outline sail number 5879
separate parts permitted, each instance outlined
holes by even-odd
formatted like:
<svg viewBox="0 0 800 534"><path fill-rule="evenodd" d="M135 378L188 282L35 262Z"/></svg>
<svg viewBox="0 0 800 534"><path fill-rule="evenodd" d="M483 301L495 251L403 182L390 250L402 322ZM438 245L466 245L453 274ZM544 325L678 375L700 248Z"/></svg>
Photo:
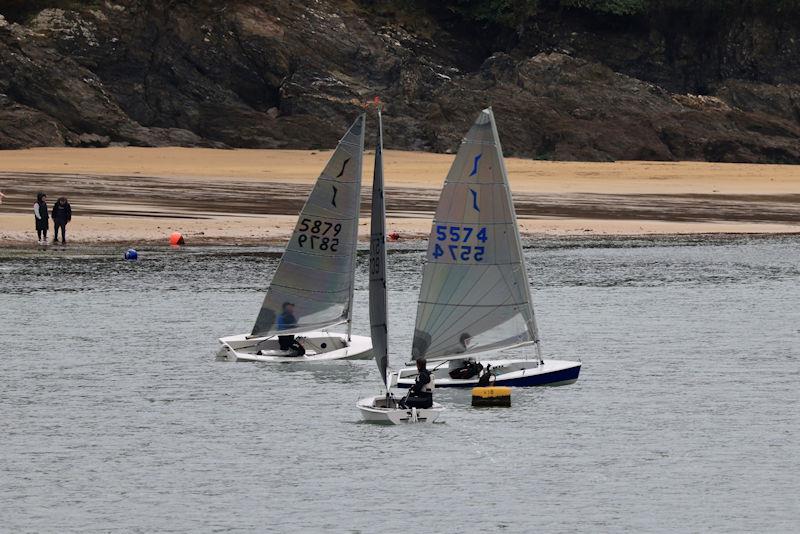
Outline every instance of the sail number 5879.
<svg viewBox="0 0 800 534"><path fill-rule="evenodd" d="M433 258L437 259L443 256L448 256L455 261L472 261L483 262L485 250L485 244L488 239L486 228L482 227L478 228L466 226L458 226L436 225L436 242L433 252ZM471 239L481 243L481 245L464 245Z"/></svg>
<svg viewBox="0 0 800 534"><path fill-rule="evenodd" d="M297 238L299 246L305 248L317 249L323 251L328 250L336 252L340 240L336 237L340 232L343 226L339 223L334 224L326 221L305 219L302 219L298 228L299 233Z"/></svg>

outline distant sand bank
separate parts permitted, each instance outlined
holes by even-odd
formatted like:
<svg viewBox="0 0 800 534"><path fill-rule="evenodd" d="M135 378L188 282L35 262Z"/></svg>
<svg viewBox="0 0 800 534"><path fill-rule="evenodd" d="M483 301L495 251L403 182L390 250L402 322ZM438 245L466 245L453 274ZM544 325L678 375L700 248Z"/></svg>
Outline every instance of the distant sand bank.
<svg viewBox="0 0 800 534"><path fill-rule="evenodd" d="M0 208L0 247L34 242L32 204L38 189L47 192L51 203L61 194L69 197L76 217L67 229L73 242L160 242L170 231L181 230L192 243L280 243L288 237L304 199L331 151L229 150L163 148L49 149L0 151L0 190L7 194ZM507 158L507 166L523 233L566 235L626 235L686 233L769 233L800 232L800 167L780 165L638 162L594 163L546 162ZM385 166L389 227L408 237L426 237L440 188L454 156L448 155L394 151L386 151ZM365 194L371 181L372 155L364 163ZM368 232L366 217L361 226L363 238ZM368 195L364 194L363 214L367 215Z"/></svg>

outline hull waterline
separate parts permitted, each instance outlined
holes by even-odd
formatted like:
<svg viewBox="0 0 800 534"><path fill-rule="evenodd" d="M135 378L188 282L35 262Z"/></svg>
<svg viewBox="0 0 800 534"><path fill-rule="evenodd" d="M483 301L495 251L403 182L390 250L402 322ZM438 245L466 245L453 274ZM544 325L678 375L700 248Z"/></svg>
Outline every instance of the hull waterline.
<svg viewBox="0 0 800 534"><path fill-rule="evenodd" d="M487 360L479 362L484 366L491 365L492 372L496 374L496 379L492 381L492 385L516 387L555 386L572 384L578 380L581 368L581 363L577 362L557 360L545 360L544 365L537 365L537 361L527 360ZM446 367L435 372L435 383L437 388L453 387L458 388L470 388L478 385L478 376L467 379L453 379L448 376ZM393 378L392 383L401 388L407 388L413 385L416 374L416 369L412 368L401 369Z"/></svg>
<svg viewBox="0 0 800 534"><path fill-rule="evenodd" d="M302 356L291 356L285 351L279 350L277 338L249 338L245 334L220 338L221 347L217 353L217 358L228 361L275 363L289 363L320 362L338 360L364 360L372 358L372 345L371 340L368 336L351 335L349 342L345 333L314 332L296 333L296 339L306 348L306 354Z"/></svg>
<svg viewBox="0 0 800 534"><path fill-rule="evenodd" d="M378 424L394 425L420 423L432 423L436 421L444 410L443 406L434 402L432 408L417 408L407 409L381 406L386 397L383 395L370 397L359 400L356 405L360 411L363 422Z"/></svg>

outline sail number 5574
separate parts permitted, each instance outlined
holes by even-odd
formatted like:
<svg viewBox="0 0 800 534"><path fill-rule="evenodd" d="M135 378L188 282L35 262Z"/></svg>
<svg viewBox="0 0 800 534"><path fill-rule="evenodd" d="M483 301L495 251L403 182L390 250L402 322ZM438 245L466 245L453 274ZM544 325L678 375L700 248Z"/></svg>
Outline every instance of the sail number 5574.
<svg viewBox="0 0 800 534"><path fill-rule="evenodd" d="M487 231L485 227L456 226L436 225L436 242L433 253L433 258L437 259L443 256L448 257L455 261L475 261L479 262L483 261L485 252L485 244L488 239L487 235ZM479 245L467 245L470 241L482 243Z"/></svg>

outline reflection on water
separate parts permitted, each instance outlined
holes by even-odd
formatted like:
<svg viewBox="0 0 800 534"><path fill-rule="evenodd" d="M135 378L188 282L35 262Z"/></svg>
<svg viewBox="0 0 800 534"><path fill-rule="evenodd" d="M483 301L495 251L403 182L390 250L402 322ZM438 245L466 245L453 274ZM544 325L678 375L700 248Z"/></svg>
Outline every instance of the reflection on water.
<svg viewBox="0 0 800 534"><path fill-rule="evenodd" d="M0 423L4 431L0 470L0 525L8 531L333 530L406 530L436 509L423 530L596 531L797 530L797 401L800 282L800 238L551 238L525 243L546 356L583 359L580 382L568 387L515 390L512 409L471 409L468 392L437 390L437 399L448 407L440 425L384 428L360 424L355 399L380 391L380 380L372 361L315 364L234 364L215 360L216 337L249 330L277 262L276 248L155 249L141 251L140 262L124 262L116 249L0 251L0 346L5 357L0 392ZM424 242L400 242L390 251L390 359L395 368L409 358ZM367 257L358 260L354 334L367 334Z"/></svg>

